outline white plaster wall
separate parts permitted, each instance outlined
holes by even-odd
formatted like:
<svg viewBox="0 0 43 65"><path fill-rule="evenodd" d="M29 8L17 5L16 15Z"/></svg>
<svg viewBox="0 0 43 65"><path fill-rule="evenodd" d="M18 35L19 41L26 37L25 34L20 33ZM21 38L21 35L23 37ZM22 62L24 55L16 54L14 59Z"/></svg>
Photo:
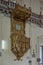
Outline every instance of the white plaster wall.
<svg viewBox="0 0 43 65"><path fill-rule="evenodd" d="M1 16L0 18L0 53L1 51ZM2 59L0 56L0 64L2 65L2 61L1 63Z"/></svg>
<svg viewBox="0 0 43 65"><path fill-rule="evenodd" d="M1 19L0 21L0 50L1 48Z"/></svg>
<svg viewBox="0 0 43 65"><path fill-rule="evenodd" d="M43 2L40 2L40 6L42 7L42 15L43 13Z"/></svg>

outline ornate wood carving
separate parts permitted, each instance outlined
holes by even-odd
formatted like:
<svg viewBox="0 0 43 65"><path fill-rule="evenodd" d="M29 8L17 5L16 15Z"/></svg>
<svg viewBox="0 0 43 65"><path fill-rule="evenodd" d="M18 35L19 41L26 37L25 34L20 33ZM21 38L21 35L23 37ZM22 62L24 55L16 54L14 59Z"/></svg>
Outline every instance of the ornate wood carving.
<svg viewBox="0 0 43 65"><path fill-rule="evenodd" d="M31 14L31 10L26 8L27 7L23 7L21 6L17 5L16 4L15 9L14 8L12 14L15 20L15 18L25 21L23 20L28 20L26 19L30 18Z"/></svg>
<svg viewBox="0 0 43 65"><path fill-rule="evenodd" d="M25 21L30 17L31 13L32 12L24 7L22 7L18 5L19 6L16 6L11 15L11 48L12 52L16 55L17 59L17 60L21 60L19 59L27 52L30 47L30 38L25 37Z"/></svg>
<svg viewBox="0 0 43 65"><path fill-rule="evenodd" d="M12 1L6 0L0 0L0 13L3 13L5 16L10 17L10 15L12 11L13 8L14 10L16 3L16 1L10 0ZM30 19L31 19L30 22L33 23L34 23L40 27L43 28L43 15L40 16L40 15L33 13L32 14L32 15ZM41 17L41 21L40 19ZM25 9L26 9L26 8L25 7ZM30 10L30 9L29 8L29 10Z"/></svg>

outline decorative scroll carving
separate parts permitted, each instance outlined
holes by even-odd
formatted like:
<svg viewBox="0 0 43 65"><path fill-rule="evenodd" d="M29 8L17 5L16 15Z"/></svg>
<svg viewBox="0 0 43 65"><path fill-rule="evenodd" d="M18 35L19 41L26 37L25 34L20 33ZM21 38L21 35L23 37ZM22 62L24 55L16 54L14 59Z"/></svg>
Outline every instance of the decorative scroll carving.
<svg viewBox="0 0 43 65"><path fill-rule="evenodd" d="M14 0L15 1L11 0L13 1L5 0L0 0L0 12L4 14L5 16L10 17L10 15L12 11L13 8L14 10L16 3L16 1ZM34 23L40 27L43 28L43 15L40 16L40 15L33 13L32 14L30 19L32 20L29 22ZM40 18L41 16L41 20L40 22ZM25 8L25 5L24 6Z"/></svg>
<svg viewBox="0 0 43 65"><path fill-rule="evenodd" d="M11 39L12 43L11 47L12 49L12 51L16 56L19 61L21 57L27 52L30 47L30 38L27 38L24 36L16 34L13 34Z"/></svg>
<svg viewBox="0 0 43 65"><path fill-rule="evenodd" d="M16 5L14 11L13 9L13 13L12 13L15 20L15 18L25 21L23 20L28 20L26 19L30 18L31 14L31 10L26 8L27 7L21 7L23 6Z"/></svg>
<svg viewBox="0 0 43 65"><path fill-rule="evenodd" d="M30 38L25 37L25 22L29 17L30 19L31 14L31 10L28 9L24 7L18 5L17 7L17 4L11 15L11 48L12 52L16 55L17 60L21 60L19 59L27 52L30 47Z"/></svg>

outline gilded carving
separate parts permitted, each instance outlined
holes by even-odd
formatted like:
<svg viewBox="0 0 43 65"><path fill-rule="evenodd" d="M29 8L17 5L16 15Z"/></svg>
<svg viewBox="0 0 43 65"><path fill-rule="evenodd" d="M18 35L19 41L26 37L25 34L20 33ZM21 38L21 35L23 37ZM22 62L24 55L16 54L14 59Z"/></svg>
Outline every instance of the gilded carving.
<svg viewBox="0 0 43 65"><path fill-rule="evenodd" d="M25 37L25 21L30 17L31 13L29 12L32 12L27 9L23 7L19 6L15 7L15 8L12 13L11 18L11 48L12 52L16 55L17 60L21 60L19 59L27 52L30 47L30 38Z"/></svg>

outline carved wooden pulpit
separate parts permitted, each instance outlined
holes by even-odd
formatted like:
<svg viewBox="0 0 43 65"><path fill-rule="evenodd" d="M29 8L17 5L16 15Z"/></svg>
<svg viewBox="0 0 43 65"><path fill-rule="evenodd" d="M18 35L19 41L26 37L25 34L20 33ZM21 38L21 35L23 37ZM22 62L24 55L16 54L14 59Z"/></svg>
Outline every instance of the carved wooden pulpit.
<svg viewBox="0 0 43 65"><path fill-rule="evenodd" d="M30 19L31 14L31 10L26 8L27 7L23 7L19 5L16 5L13 11L12 10L11 19L11 48L12 52L16 55L17 60L21 60L19 59L29 50L30 46L30 38L27 38L25 35L25 22L29 17Z"/></svg>

